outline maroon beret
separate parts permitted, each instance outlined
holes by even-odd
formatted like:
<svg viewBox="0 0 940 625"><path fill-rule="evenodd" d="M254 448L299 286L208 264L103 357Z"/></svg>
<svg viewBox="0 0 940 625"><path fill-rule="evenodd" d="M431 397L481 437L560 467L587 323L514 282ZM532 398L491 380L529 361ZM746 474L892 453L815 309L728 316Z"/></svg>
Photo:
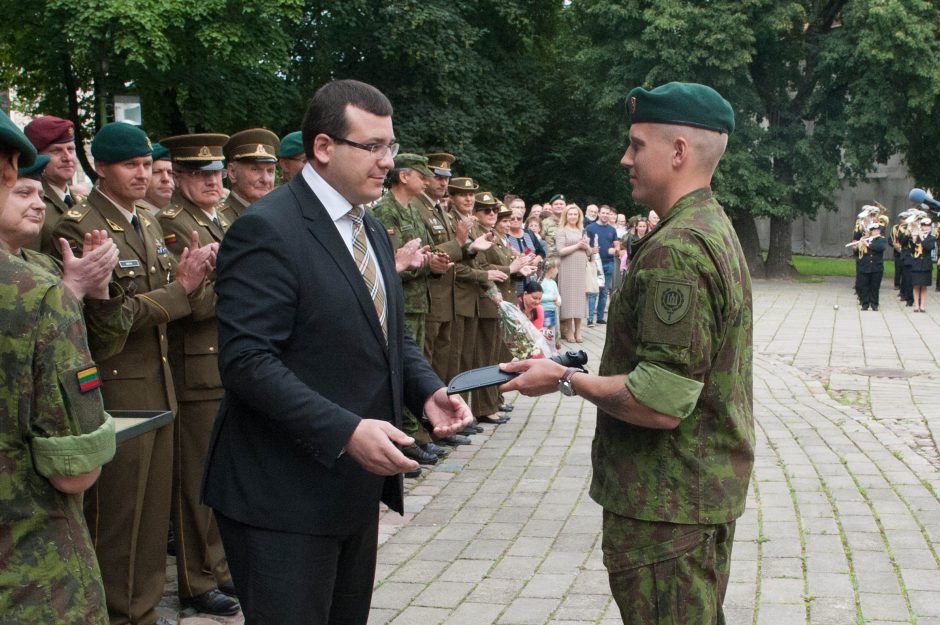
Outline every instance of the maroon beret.
<svg viewBox="0 0 940 625"><path fill-rule="evenodd" d="M73 122L54 116L42 116L30 122L24 129L26 136L36 148L38 152L44 152L51 144L74 142L75 138Z"/></svg>

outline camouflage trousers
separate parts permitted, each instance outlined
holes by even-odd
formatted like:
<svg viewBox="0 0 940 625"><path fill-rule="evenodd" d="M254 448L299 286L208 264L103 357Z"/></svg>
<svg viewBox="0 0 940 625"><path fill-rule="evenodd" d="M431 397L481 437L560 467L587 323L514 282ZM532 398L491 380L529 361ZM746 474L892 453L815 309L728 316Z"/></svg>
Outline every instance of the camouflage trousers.
<svg viewBox="0 0 940 625"><path fill-rule="evenodd" d="M621 516L605 510L603 514L603 531L602 546L604 563L608 571L611 590L620 610L624 625L725 625L722 606L728 582L735 522L717 525L689 525L642 521Z"/></svg>
<svg viewBox="0 0 940 625"><path fill-rule="evenodd" d="M405 313L404 325L406 333L411 336L420 349L423 351L426 336L425 313ZM430 441L430 437L419 424L417 417L407 408L403 408L402 414L403 416L402 431L410 436L414 437L419 444L423 444Z"/></svg>

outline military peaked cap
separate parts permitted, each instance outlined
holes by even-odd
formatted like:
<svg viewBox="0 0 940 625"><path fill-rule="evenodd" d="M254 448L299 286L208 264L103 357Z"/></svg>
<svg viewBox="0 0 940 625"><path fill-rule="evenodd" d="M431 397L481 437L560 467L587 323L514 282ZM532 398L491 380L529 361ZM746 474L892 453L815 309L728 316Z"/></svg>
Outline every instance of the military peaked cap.
<svg viewBox="0 0 940 625"><path fill-rule="evenodd" d="M452 175L451 166L455 161L456 157L448 153L434 153L426 154L428 161L428 167L433 171L434 175L450 177Z"/></svg>
<svg viewBox="0 0 940 625"><path fill-rule="evenodd" d="M499 203L490 191L486 191L475 194L475 199L474 210L477 210L485 208L496 207Z"/></svg>
<svg viewBox="0 0 940 625"><path fill-rule="evenodd" d="M467 177L454 177L449 180L448 185L448 189L451 193L468 192L476 192L480 186L471 178Z"/></svg>
<svg viewBox="0 0 940 625"><path fill-rule="evenodd" d="M207 171L215 171L223 169L223 146L229 139L228 135L216 133L198 133L200 134L179 135L162 139L160 143L170 151L173 163L192 169L197 169Z"/></svg>
<svg viewBox="0 0 940 625"><path fill-rule="evenodd" d="M239 161L249 161L273 163L277 161L277 157L280 141L274 133L264 128L255 128L238 132L232 135L224 145L223 150L225 158L228 162Z"/></svg>

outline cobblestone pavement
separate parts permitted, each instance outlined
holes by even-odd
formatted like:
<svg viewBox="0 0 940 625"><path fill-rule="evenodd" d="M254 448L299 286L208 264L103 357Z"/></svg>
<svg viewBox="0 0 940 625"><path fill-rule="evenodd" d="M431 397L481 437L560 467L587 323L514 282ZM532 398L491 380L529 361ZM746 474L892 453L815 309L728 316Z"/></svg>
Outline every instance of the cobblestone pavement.
<svg viewBox="0 0 940 625"><path fill-rule="evenodd" d="M940 299L931 289L926 314L915 314L896 301L890 283L883 284L881 312L859 312L848 279L829 279L820 283L755 281L754 390L758 448L747 511L739 521L725 611L729 625L833 625L902 623L940 625L940 463L936 443L940 430ZM406 516L383 512L371 625L575 625L620 623L619 613L611 600L599 549L601 510L587 495L595 409L581 399L553 395L540 398L508 397L516 405L510 423L487 429L421 478L407 481ZM585 331L586 348L596 368L604 338L604 325ZM210 620L189 616L182 623L241 623L240 618Z"/></svg>

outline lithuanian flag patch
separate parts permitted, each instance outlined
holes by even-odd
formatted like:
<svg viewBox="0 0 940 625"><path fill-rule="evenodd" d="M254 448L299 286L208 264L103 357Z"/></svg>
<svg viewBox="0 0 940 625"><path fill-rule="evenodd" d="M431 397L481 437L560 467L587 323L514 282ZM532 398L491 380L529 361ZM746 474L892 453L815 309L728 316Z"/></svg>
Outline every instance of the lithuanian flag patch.
<svg viewBox="0 0 940 625"><path fill-rule="evenodd" d="M83 393L90 391L101 386L101 382L97 367L93 366L81 370L76 373L80 391Z"/></svg>
<svg viewBox="0 0 940 625"><path fill-rule="evenodd" d="M164 241L166 245L172 245L176 243L177 239L177 237L175 233L164 234Z"/></svg>

